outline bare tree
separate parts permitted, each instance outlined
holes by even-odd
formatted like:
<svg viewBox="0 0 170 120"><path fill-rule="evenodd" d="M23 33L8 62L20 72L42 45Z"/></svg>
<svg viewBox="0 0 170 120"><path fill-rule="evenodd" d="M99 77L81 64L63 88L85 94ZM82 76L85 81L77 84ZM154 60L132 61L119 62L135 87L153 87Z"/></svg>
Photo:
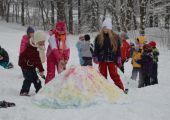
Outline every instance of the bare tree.
<svg viewBox="0 0 170 120"><path fill-rule="evenodd" d="M56 1L57 5L57 21L65 21L65 11L64 6L65 0L58 0Z"/></svg>
<svg viewBox="0 0 170 120"><path fill-rule="evenodd" d="M73 34L73 2L72 4L73 1L72 0L68 0L69 12L69 33L72 34Z"/></svg>
<svg viewBox="0 0 170 120"><path fill-rule="evenodd" d="M6 21L8 24L9 20L10 7L11 0L7 0L6 3L7 7L6 16Z"/></svg>
<svg viewBox="0 0 170 120"><path fill-rule="evenodd" d="M22 0L21 5L21 20L22 26L25 26L25 18L24 14L25 10L24 6L25 4L25 0Z"/></svg>
<svg viewBox="0 0 170 120"><path fill-rule="evenodd" d="M144 35L145 34L145 30L146 18L146 8L148 0L139 0L140 12L140 30L139 31L141 35Z"/></svg>
<svg viewBox="0 0 170 120"><path fill-rule="evenodd" d="M54 1L51 1L51 23L53 27L55 23L55 18L54 13L55 15L54 10Z"/></svg>

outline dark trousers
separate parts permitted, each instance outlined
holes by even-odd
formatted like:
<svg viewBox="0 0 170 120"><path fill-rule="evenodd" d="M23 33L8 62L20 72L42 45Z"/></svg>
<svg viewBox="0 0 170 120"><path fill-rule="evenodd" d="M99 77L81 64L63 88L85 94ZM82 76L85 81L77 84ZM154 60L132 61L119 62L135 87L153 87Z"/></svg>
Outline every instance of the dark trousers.
<svg viewBox="0 0 170 120"><path fill-rule="evenodd" d="M121 65L120 69L124 74L124 63L126 62L122 62L122 67Z"/></svg>
<svg viewBox="0 0 170 120"><path fill-rule="evenodd" d="M82 66L92 66L92 58L90 57L82 57L84 62Z"/></svg>
<svg viewBox="0 0 170 120"><path fill-rule="evenodd" d="M157 72L158 66L157 62L154 62L153 64L151 78L151 85L158 84L158 77L157 79L158 73Z"/></svg>
<svg viewBox="0 0 170 120"><path fill-rule="evenodd" d="M146 73L147 74L142 74L143 76L143 83L141 87L147 86L150 85L150 75Z"/></svg>
<svg viewBox="0 0 170 120"><path fill-rule="evenodd" d="M22 70L23 76L25 80L23 82L22 88L20 92L21 93L29 93L30 87L31 87L31 83L33 83L36 90L35 92L37 93L42 86L41 85L41 81L39 79L35 69L25 69L21 68Z"/></svg>

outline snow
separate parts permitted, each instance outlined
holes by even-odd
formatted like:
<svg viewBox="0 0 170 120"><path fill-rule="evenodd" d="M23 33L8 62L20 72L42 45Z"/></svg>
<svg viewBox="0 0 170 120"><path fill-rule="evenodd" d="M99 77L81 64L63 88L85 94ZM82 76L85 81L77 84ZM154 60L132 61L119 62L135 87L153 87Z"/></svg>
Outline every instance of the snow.
<svg viewBox="0 0 170 120"><path fill-rule="evenodd" d="M138 89L135 85L129 85L129 92L124 102L119 102L112 104L106 103L104 102L100 104L91 105L91 106L83 108L67 109L63 109L45 108L37 106L33 101L34 96L30 97L24 97L18 96L23 82L22 73L20 69L17 64L18 60L19 47L22 35L25 33L26 28L20 26L16 24L7 24L1 21L0 24L0 45L8 51L10 56L10 60L14 63L15 69L6 70L0 67L0 100L5 100L17 103L16 104L16 107L13 107L5 109L0 109L0 120L57 120L55 119L64 120L104 120L102 119L111 120L115 119L118 120L168 120L170 117L170 84L169 80L170 52L165 48L159 48L160 50L158 76L159 84L157 85L147 87ZM78 57L75 45L79 36L70 36L68 37L71 47L71 57L67 67L78 64ZM130 61L125 65L125 75L130 78L131 73L131 69L132 69ZM30 94L34 94L34 88L32 85L31 89ZM44 64L44 68L46 68L46 64ZM97 68L96 64L95 66L96 70ZM137 83L137 81L134 82Z"/></svg>
<svg viewBox="0 0 170 120"><path fill-rule="evenodd" d="M37 95L35 95L35 103L40 106L55 108L78 108L87 107L95 104L99 104L103 102L108 103L114 103L118 102L122 99L126 99L124 92L121 90L115 85L106 80L96 69L90 66L83 67L81 66L70 66L72 67L68 68L60 74L53 80L49 82L46 86L41 89Z"/></svg>

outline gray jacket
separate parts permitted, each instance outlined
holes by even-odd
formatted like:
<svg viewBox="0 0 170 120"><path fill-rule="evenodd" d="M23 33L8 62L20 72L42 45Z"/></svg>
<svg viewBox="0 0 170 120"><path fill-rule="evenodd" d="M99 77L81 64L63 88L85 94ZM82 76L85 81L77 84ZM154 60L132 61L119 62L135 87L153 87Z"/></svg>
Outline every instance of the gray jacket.
<svg viewBox="0 0 170 120"><path fill-rule="evenodd" d="M82 57L92 57L92 54L90 50L90 45L91 45L90 41L82 41L80 45L80 53Z"/></svg>

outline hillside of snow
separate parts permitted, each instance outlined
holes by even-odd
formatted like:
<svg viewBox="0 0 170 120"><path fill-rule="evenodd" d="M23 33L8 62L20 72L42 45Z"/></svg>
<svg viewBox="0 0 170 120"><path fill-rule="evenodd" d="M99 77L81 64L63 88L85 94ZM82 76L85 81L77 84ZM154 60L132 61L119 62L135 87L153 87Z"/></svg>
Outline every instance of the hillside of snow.
<svg viewBox="0 0 170 120"><path fill-rule="evenodd" d="M62 109L46 108L38 106L32 101L34 96L28 97L19 96L19 94L23 81L22 73L18 65L18 59L19 47L22 35L26 32L26 28L16 24L7 24L1 21L0 24L0 45L8 51L10 57L10 61L14 64L14 69L7 70L0 67L0 100L4 100L9 101L16 103L16 107L6 108L0 108L0 120L58 120L95 120L131 120L168 120L170 117L170 83L169 79L170 67L170 52L165 48L160 48L159 64L158 71L158 79L159 83L158 85L150 86L143 88L138 89L135 84L129 86L129 93L122 103L122 101L111 104L103 102L99 104L93 104L88 107L82 108L66 109ZM68 67L79 64L77 52L75 45L78 39L78 36L68 36L68 40L70 44L71 50L71 55L70 59L68 63ZM130 61L125 64L125 75L130 78L132 67ZM34 95L34 89L33 84L31 88L30 94ZM44 68L46 69L46 64L44 64ZM42 82L44 86L44 82L42 78ZM96 64L95 66L96 70L97 68ZM137 81L134 82L137 83Z"/></svg>

